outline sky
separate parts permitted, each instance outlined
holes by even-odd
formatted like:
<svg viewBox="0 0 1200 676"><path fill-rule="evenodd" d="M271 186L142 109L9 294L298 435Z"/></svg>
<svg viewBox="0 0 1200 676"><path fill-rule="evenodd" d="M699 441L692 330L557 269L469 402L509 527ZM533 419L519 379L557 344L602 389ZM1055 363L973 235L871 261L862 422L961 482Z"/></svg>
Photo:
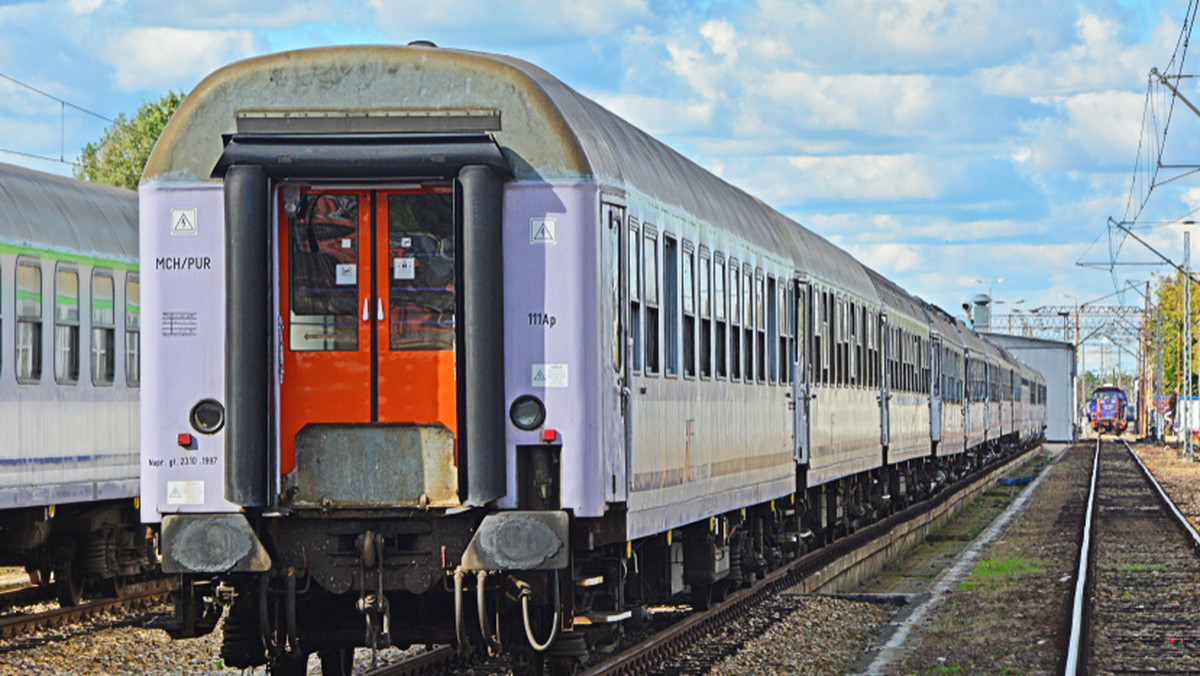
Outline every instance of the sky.
<svg viewBox="0 0 1200 676"><path fill-rule="evenodd" d="M1088 302L1142 304L1135 289L1169 271L1149 247L1178 264L1183 261L1183 233L1200 221L1200 176L1187 169L1152 169L1164 165L1200 164L1200 117L1150 81L1150 71L1185 75L1200 72L1200 54L1186 53L1181 44L1188 0L519 0L325 0L305 2L98 0L0 1L0 72L53 98L0 77L0 161L67 175L82 146L100 138L108 121L172 90L187 93L210 71L239 59L285 50L336 44L399 44L428 39L440 46L508 54L536 64L722 177L832 241L917 295L961 316L961 303L990 290L999 313ZM1184 97L1200 106L1200 82L1172 79ZM1108 224L1126 222L1145 246Z"/></svg>

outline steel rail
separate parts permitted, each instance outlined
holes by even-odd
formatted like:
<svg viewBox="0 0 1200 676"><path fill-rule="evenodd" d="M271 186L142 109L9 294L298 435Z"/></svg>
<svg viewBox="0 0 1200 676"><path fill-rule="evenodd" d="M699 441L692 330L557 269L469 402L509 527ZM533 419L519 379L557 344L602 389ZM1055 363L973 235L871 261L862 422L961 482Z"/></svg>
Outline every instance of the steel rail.
<svg viewBox="0 0 1200 676"><path fill-rule="evenodd" d="M1193 549L1200 555L1200 535L1171 499L1147 467L1141 460L1126 441L1121 439L1128 451L1140 468L1145 478L1154 489L1160 502L1184 535L1190 538Z"/></svg>
<svg viewBox="0 0 1200 676"><path fill-rule="evenodd" d="M656 673L658 662L684 646L692 644L701 635L734 619L771 594L794 586L841 560L852 556L877 538L885 537L896 528L936 509L959 493L982 481L998 476L1025 461L1033 449L1024 449L1016 454L982 468L961 479L934 496L807 554L773 571L753 586L733 593L723 602L706 611L697 612L646 639L637 645L597 664L590 665L582 672L584 676Z"/></svg>
<svg viewBox="0 0 1200 676"><path fill-rule="evenodd" d="M57 608L38 613L19 615L0 619L0 638L9 638L43 628L59 626L96 616L122 607L131 609L144 608L166 600L172 589L172 581L166 578L146 583L145 589L128 592L119 598L107 598L86 602L78 606Z"/></svg>
<svg viewBox="0 0 1200 676"><path fill-rule="evenodd" d="M1086 675L1086 665L1082 658L1086 650L1087 642L1086 622L1090 614L1090 601L1088 592L1090 585L1089 575L1091 555L1091 541L1093 533L1095 509L1101 446L1101 437L1097 435L1092 473L1077 570L1070 635L1063 672L1065 676Z"/></svg>
<svg viewBox="0 0 1200 676"><path fill-rule="evenodd" d="M437 674L462 661L455 647L448 645L444 645L408 658L396 663L383 666L367 672L367 676L417 676L423 674Z"/></svg>
<svg viewBox="0 0 1200 676"><path fill-rule="evenodd" d="M931 512L978 483L1000 475L1027 460L1035 446L974 471L933 496L838 540L806 554L771 572L750 588L735 591L723 602L714 605L707 611L695 612L625 651L581 669L582 675L653 673L658 661L679 649L679 645L688 643L711 628L732 620L774 592L788 589L858 551L877 538L884 537L907 522ZM462 661L452 646L444 646L368 672L368 676L390 676L439 673Z"/></svg>

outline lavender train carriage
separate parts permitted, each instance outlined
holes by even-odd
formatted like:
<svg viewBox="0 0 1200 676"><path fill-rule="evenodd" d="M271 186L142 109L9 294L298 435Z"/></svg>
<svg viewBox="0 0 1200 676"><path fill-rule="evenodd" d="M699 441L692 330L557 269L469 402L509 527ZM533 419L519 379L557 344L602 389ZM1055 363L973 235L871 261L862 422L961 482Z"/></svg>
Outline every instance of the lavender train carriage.
<svg viewBox="0 0 1200 676"><path fill-rule="evenodd" d="M985 436L967 435L963 372L945 380L960 391L942 402L939 346L976 373L1027 371L947 316L933 320L927 307L831 244L721 180L542 71L514 58L420 46L331 48L282 53L236 63L211 75L188 96L154 149L140 188L146 342L142 432L142 518L161 523L163 566L185 584L168 629L175 637L203 634L226 612L223 658L230 667L267 664L276 672L302 671L307 654L319 651L325 673L347 673L352 646L433 642L472 643L515 652L519 671L571 671L588 649L616 640L623 623L647 604L684 593L703 606L771 565L930 492L944 473L961 471L1018 435L987 426ZM983 402L1028 391L980 391Z"/></svg>

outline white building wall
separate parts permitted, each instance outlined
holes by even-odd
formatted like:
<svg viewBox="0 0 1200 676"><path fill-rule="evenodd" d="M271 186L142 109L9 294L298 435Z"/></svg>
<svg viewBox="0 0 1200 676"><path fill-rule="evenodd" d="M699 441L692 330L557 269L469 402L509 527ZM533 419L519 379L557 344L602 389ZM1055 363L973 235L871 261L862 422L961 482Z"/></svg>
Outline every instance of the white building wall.
<svg viewBox="0 0 1200 676"><path fill-rule="evenodd" d="M1074 347L1071 343L1009 335L988 333L983 335L1006 349L1017 358L1041 372L1046 380L1047 392L1047 419L1046 440L1056 442L1072 442L1077 440L1078 432L1074 423L1074 412L1078 410L1078 404L1075 400L1076 358Z"/></svg>

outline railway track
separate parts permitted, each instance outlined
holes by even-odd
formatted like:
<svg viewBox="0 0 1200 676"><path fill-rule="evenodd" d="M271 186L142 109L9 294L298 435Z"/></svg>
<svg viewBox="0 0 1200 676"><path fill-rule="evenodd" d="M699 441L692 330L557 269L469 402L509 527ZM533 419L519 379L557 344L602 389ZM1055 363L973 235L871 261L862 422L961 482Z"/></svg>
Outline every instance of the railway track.
<svg viewBox="0 0 1200 676"><path fill-rule="evenodd" d="M9 639L49 628L59 627L97 617L104 614L122 610L127 611L149 608L165 602L172 589L173 579L160 579L129 586L120 598L109 598L89 601L73 607L59 607L44 611L28 613L15 612L5 616L0 615L0 639Z"/></svg>
<svg viewBox="0 0 1200 676"><path fill-rule="evenodd" d="M1200 673L1200 538L1125 442L1097 441L1076 589L1071 636L1067 650L1064 674Z"/></svg>
<svg viewBox="0 0 1200 676"><path fill-rule="evenodd" d="M856 579L874 573L897 551L920 539L960 504L971 499L1003 474L1026 460L1027 452L1006 459L967 476L929 500L912 506L885 519L784 565L750 587L733 593L708 610L695 612L604 660L592 663L578 672L585 676L656 673L664 662L695 644L702 636L719 631L767 599L790 589L813 592L831 588L844 580ZM369 672L369 676L412 676L430 674L475 674L506 673L505 663L494 660L466 663L460 661L452 647L444 646Z"/></svg>

